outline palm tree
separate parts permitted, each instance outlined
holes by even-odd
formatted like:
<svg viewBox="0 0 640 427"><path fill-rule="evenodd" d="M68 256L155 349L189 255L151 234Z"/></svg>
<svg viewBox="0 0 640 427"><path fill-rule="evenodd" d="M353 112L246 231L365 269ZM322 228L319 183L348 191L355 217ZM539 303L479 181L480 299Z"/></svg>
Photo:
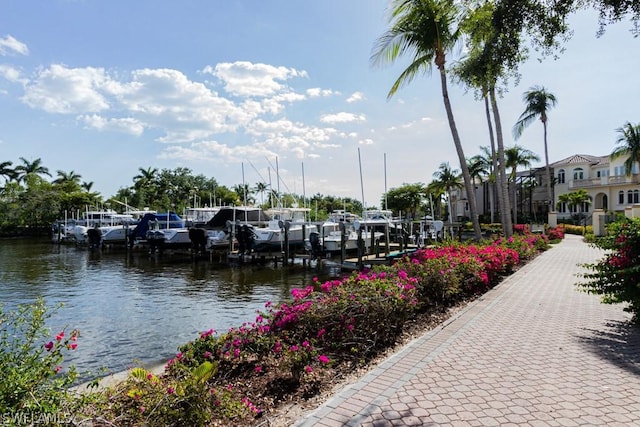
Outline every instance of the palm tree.
<svg viewBox="0 0 640 427"><path fill-rule="evenodd" d="M627 122L621 127L616 130L619 134L616 142L618 145L610 155L611 160L621 157L628 156L624 163L625 169L628 176L632 174L634 163L640 162L640 124L633 125L629 122Z"/></svg>
<svg viewBox="0 0 640 427"><path fill-rule="evenodd" d="M254 186L254 191L259 194L261 195L261 205L264 205L264 193L268 190L268 186L266 183L262 182L257 182L255 188Z"/></svg>
<svg viewBox="0 0 640 427"><path fill-rule="evenodd" d="M476 178L481 185L483 183L485 178L490 179L491 177L491 163L486 158L481 155L476 155L471 158L467 160L469 171L475 189Z"/></svg>
<svg viewBox="0 0 640 427"><path fill-rule="evenodd" d="M476 238L481 239L481 232L473 187L449 98L445 65L447 52L453 48L459 40L460 32L455 26L458 20L459 8L453 0L394 0L392 4L391 28L379 38L371 58L373 64L392 63L404 54L413 55L412 61L393 84L388 94L388 98L392 97L401 86L411 82L418 73L430 72L434 63L437 67L440 77L443 100L452 136L458 157L469 202L469 208Z"/></svg>
<svg viewBox="0 0 640 427"><path fill-rule="evenodd" d="M54 184L59 184L72 183L80 185L81 175L77 174L72 170L68 173L58 169L57 174L58 178L53 181Z"/></svg>
<svg viewBox="0 0 640 427"><path fill-rule="evenodd" d="M553 198L551 188L551 175L549 163L547 136L547 131L548 111L557 104L556 96L548 91L543 87L534 85L531 89L523 94L523 100L526 105L525 109L514 126L513 131L514 138L517 140L521 135L526 127L538 118L542 122L544 130L544 142L546 177L547 197L550 208L553 209Z"/></svg>
<svg viewBox="0 0 640 427"><path fill-rule="evenodd" d="M4 176L6 182L17 178L17 174L15 170L14 169L10 167L13 163L10 161L3 161L5 162L0 162L0 176Z"/></svg>
<svg viewBox="0 0 640 427"><path fill-rule="evenodd" d="M144 188L148 187L155 181L158 170L157 168L148 167L147 169L139 168L139 174L133 177L134 183L134 187L137 189Z"/></svg>
<svg viewBox="0 0 640 427"><path fill-rule="evenodd" d="M28 160L23 157L18 158L23 164L16 166L14 170L18 175L17 177L18 181L24 181L28 175L34 174L35 175L47 175L51 177L48 168L43 166L41 158L36 158L33 162L29 162Z"/></svg>
<svg viewBox="0 0 640 427"><path fill-rule="evenodd" d="M466 58L454 67L455 74L459 80L468 86L477 90L484 101L486 118L488 126L491 152L490 156L494 175L494 180L498 185L497 194L503 232L507 238L513 234L510 214L508 184L505 167L504 141L502 127L496 94L496 87L500 79L505 79L509 68L500 53L496 48L500 36L496 31L493 24L496 7L493 2L485 2L471 5L462 18L460 26L462 31L468 36L467 48L469 53ZM495 138L491 115L492 111L495 125Z"/></svg>
<svg viewBox="0 0 640 427"><path fill-rule="evenodd" d="M517 204L516 195L517 187L516 183L517 169L520 165L526 168L531 166L532 161L539 161L539 157L533 152L515 144L513 147L510 147L505 150L505 166L511 168L509 179L512 184L513 204L513 223L517 224Z"/></svg>
<svg viewBox="0 0 640 427"><path fill-rule="evenodd" d="M476 158L483 163L486 172L488 184L489 192L490 216L490 222L494 224L495 212L496 184L497 157L496 157L495 148L491 148L487 146L480 146L481 154L475 156L474 158ZM490 120L489 121L489 125L491 125Z"/></svg>
<svg viewBox="0 0 640 427"><path fill-rule="evenodd" d="M88 182L82 182L81 187L87 192L91 192L92 186L93 188L94 182L92 181Z"/></svg>
<svg viewBox="0 0 640 427"><path fill-rule="evenodd" d="M570 211L577 210L578 216L578 222L582 221L583 206L591 203L592 197L587 193L585 189L580 189L575 191L568 193L561 194L558 198L558 203L566 203L570 210Z"/></svg>
<svg viewBox="0 0 640 427"><path fill-rule="evenodd" d="M447 194L449 215L448 221L453 223L453 208L452 204L453 196L453 190L463 188L463 185L459 171L451 168L448 162L442 162L437 170L433 175L435 179L432 185L437 189L439 188Z"/></svg>

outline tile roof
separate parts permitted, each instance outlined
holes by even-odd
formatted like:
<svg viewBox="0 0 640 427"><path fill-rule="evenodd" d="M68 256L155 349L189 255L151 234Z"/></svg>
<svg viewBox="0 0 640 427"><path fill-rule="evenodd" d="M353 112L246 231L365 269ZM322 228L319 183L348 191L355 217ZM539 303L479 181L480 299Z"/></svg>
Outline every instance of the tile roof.
<svg viewBox="0 0 640 427"><path fill-rule="evenodd" d="M597 156L581 154L576 154L559 161L550 164L551 167L557 167L562 165L581 164L589 164L592 166L609 164L609 156Z"/></svg>

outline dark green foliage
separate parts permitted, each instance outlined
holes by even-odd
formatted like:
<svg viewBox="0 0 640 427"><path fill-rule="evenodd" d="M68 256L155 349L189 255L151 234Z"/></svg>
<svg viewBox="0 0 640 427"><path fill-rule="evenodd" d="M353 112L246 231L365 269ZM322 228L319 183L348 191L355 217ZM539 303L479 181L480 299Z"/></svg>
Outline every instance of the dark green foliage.
<svg viewBox="0 0 640 427"><path fill-rule="evenodd" d="M607 236L596 240L595 245L608 251L605 256L599 263L584 265L591 271L582 275L587 281L578 285L586 292L602 296L602 302L607 304L628 303L624 310L633 314L633 322L640 324L640 218L631 219L625 219L609 225Z"/></svg>

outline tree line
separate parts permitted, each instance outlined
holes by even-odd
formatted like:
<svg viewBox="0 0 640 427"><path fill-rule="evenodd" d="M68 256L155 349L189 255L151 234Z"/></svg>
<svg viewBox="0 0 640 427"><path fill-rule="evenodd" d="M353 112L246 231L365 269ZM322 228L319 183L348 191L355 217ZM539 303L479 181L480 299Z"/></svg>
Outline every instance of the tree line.
<svg viewBox="0 0 640 427"><path fill-rule="evenodd" d="M410 63L391 86L387 97L395 96L399 88L411 82L420 74L429 73L435 65L441 83L442 97L453 141L459 161L464 189L468 195L474 194L474 187L448 93L448 83L451 79L474 91L484 102L490 144L492 168L496 179L498 206L504 235L512 236L512 223L503 132L497 98L501 91L507 88L509 79L517 79L519 66L530 56L530 48L525 42L530 41L535 51L548 55L557 53L571 33L567 22L570 15L581 9L594 8L600 12L600 28L603 32L607 24L631 17L634 35L639 35L640 0L594 0L590 1L562 0L551 2L536 0L509 0L460 2L455 0L392 0L390 8L389 29L381 35L375 43L371 57L372 66L391 65L402 57L409 57ZM556 103L555 97L538 85L525 94L526 109L513 130L514 138L519 137L523 129L536 118L540 119L545 127L546 182L548 203L552 207L551 180L546 135L546 111ZM468 197L470 215L476 239L482 237L475 197ZM446 66L448 54L462 43L467 54L451 67Z"/></svg>
<svg viewBox="0 0 640 427"><path fill-rule="evenodd" d="M268 209L272 207L307 207L311 209L311 219L324 220L332 211L343 210L358 214L363 212L363 203L353 198L345 198L317 193L309 197L291 193L278 193L268 184L259 182L254 185L239 184L229 187L219 184L216 179L194 174L189 168L179 167L174 169L138 168L139 173L132 178L132 185L119 189L115 195L105 198L98 192L92 191L93 183L83 181L82 176L74 171L57 170L55 178L40 158L30 161L21 157L15 168L12 161L0 161L0 175L5 179L0 189L0 228L7 231L23 228L47 227L58 219L77 217L87 210L112 209L123 213L127 209L183 212L188 207L251 205ZM450 219L451 203L455 198L456 191L462 188L461 173L446 163L442 163L429 184L404 184L397 188L393 188L381 196L380 206L393 212L395 216L418 218L424 215L431 215L438 219ZM481 183L491 176L489 151L487 147L483 147L485 155L477 155L467 161L475 183ZM538 160L536 155L516 145L507 150L511 176L515 178L517 167L529 167L531 160Z"/></svg>

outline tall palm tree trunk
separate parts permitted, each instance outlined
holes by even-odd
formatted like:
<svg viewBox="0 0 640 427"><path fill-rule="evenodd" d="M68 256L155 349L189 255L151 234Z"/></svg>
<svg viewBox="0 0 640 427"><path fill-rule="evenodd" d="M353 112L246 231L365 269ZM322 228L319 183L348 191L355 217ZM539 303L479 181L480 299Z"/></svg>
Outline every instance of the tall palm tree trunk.
<svg viewBox="0 0 640 427"><path fill-rule="evenodd" d="M499 188L502 195L503 205L501 209L503 232L506 237L511 237L513 233L513 226L510 214L509 191L506 174L506 170L502 129L499 111L497 104L495 93L495 88L491 86L490 91L491 102L496 128L496 132L498 151L498 170Z"/></svg>
<svg viewBox="0 0 640 427"><path fill-rule="evenodd" d="M483 91L484 95L485 109L489 133L491 156L491 161L494 178L493 179L493 183L489 177L490 216L490 222L494 224L495 218L495 194L496 184L497 162L495 148L495 142L493 128L491 118L488 95L484 89Z"/></svg>
<svg viewBox="0 0 640 427"><path fill-rule="evenodd" d="M444 64L444 54L439 54L436 54L436 63L440 71L442 93L448 120L454 143L461 167L467 198L469 205L469 209L474 231L475 238L479 241L482 237L482 232L480 227L478 214L476 204L476 199L475 190L471 182L471 178L462 146L455 122L449 97L448 92L446 74Z"/></svg>
<svg viewBox="0 0 640 427"><path fill-rule="evenodd" d="M546 116L543 121L544 137L545 164L545 170L547 190L547 197L549 204L549 211L553 211L555 210L553 202L553 199L551 187L552 182L551 179L551 174L550 170L548 149L547 140L547 129Z"/></svg>

